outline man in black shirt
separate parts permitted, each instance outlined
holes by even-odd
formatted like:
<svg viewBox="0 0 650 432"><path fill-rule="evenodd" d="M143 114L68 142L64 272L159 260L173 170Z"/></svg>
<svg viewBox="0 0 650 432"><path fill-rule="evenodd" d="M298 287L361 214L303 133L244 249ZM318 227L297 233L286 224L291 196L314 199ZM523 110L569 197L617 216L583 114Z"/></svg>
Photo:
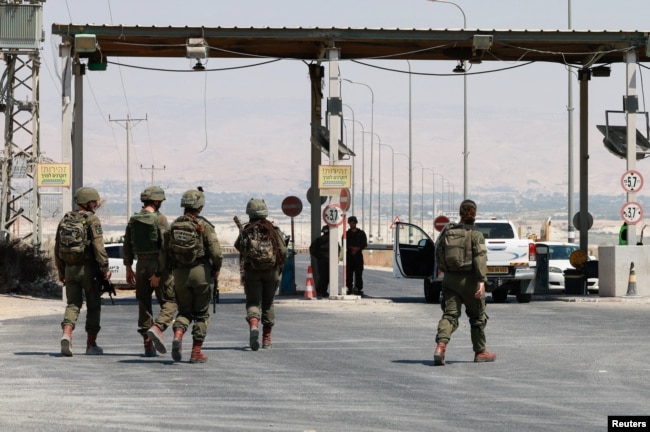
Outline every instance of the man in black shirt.
<svg viewBox="0 0 650 432"><path fill-rule="evenodd" d="M348 218L349 229L346 234L346 261L347 265L346 274L346 278L347 294L352 294L363 295L363 280L362 275L364 266L363 251L367 246L367 238L366 233L362 230L357 228L357 219L354 215Z"/></svg>

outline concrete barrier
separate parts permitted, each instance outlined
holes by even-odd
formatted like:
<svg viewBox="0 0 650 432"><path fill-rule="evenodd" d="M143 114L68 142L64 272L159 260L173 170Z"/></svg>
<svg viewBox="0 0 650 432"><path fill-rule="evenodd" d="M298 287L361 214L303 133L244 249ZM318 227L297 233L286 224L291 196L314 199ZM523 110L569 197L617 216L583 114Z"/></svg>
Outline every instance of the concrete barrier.
<svg viewBox="0 0 650 432"><path fill-rule="evenodd" d="M630 272L630 264L634 261L636 278L637 294L640 296L646 297L650 296L650 245L643 245L641 246L603 246L599 247L599 296L604 297L612 297L625 296L627 292Z"/></svg>

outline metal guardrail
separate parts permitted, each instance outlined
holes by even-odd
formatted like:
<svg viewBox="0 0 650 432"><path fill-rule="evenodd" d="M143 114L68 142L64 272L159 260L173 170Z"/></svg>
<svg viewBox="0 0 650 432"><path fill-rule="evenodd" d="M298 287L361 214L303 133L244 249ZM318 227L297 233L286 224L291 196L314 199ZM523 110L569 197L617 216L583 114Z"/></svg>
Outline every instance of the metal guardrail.
<svg viewBox="0 0 650 432"><path fill-rule="evenodd" d="M369 244L366 249L369 250L393 250L393 244L376 244L372 243L374 244Z"/></svg>
<svg viewBox="0 0 650 432"><path fill-rule="evenodd" d="M232 259L239 258L239 252L232 246L222 246L222 253L224 259ZM372 243L367 246L366 250L393 251L393 244L384 244ZM309 254L309 248L299 247L295 249L296 254Z"/></svg>

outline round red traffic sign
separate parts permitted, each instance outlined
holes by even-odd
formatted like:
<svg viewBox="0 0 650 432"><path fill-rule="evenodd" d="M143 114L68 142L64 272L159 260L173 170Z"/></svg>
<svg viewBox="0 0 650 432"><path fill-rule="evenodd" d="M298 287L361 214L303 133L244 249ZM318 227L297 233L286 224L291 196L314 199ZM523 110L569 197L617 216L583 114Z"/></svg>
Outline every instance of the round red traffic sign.
<svg viewBox="0 0 650 432"><path fill-rule="evenodd" d="M443 215L439 215L441 216L436 217L434 221L434 225L435 229L439 232L443 231L442 230L450 221L448 217Z"/></svg>
<svg viewBox="0 0 650 432"><path fill-rule="evenodd" d="M298 197L294 196L287 196L282 202L281 207L284 214L290 217L294 217L298 216L301 212L303 208L302 201Z"/></svg>
<svg viewBox="0 0 650 432"><path fill-rule="evenodd" d="M351 200L351 192L349 188L343 188L342 190L341 188L339 203L343 211L345 212L349 209Z"/></svg>

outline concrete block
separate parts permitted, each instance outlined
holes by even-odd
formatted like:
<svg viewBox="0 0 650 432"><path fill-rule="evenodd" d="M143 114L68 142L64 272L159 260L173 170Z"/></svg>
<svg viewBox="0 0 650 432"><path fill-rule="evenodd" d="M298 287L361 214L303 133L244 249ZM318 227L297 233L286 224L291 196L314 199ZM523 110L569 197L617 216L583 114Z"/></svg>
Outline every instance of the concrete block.
<svg viewBox="0 0 650 432"><path fill-rule="evenodd" d="M634 263L636 279L636 288L638 296L650 297L650 245L643 245L639 246L603 246L599 247L599 296L604 297L615 297L624 296L627 294L630 271L630 263Z"/></svg>

